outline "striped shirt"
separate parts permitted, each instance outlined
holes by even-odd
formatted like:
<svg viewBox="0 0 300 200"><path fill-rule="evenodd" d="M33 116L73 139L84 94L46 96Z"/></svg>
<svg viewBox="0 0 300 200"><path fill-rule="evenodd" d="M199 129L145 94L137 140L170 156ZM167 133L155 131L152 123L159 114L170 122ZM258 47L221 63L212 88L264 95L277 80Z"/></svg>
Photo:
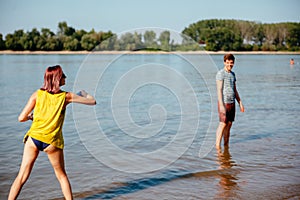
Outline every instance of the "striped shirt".
<svg viewBox="0 0 300 200"><path fill-rule="evenodd" d="M234 87L236 80L235 73L231 71L229 72L227 72L224 68L219 71L218 72L216 76L216 80L223 81L223 102L226 103L235 103L235 96Z"/></svg>

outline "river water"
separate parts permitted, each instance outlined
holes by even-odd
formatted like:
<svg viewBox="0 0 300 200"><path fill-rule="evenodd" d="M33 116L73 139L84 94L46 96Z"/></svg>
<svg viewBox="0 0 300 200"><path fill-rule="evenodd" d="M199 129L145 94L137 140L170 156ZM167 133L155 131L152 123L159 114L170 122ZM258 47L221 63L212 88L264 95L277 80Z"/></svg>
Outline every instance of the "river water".
<svg viewBox="0 0 300 200"><path fill-rule="evenodd" d="M19 123L17 118L31 94L42 85L44 72L47 66L60 64L67 76L67 83L62 89L75 92L84 89L96 97L97 105L93 107L73 104L68 107L63 130L65 141L65 156L66 168L72 187L75 199L296 199L300 198L300 136L299 114L300 110L300 55L236 55L236 61L233 69L237 78L237 86L246 110L243 114L237 108L236 119L231 130L230 148L218 151L214 148L215 132L218 122L216 105L215 76L216 72L223 67L222 55L136 54L126 54L114 55L0 55L0 96L0 199L6 199L11 185L18 172L22 157L23 147L22 138L30 126L31 122ZM62 199L60 187L45 153L41 152L36 162L29 180L24 186L18 199ZM289 58L294 58L295 64L290 66Z"/></svg>

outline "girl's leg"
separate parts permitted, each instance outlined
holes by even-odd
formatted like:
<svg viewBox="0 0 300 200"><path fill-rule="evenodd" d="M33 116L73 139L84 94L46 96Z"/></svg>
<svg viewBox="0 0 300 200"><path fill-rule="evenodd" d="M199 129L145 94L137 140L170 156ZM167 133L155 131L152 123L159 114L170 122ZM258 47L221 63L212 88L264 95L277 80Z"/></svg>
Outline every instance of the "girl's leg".
<svg viewBox="0 0 300 200"><path fill-rule="evenodd" d="M70 200L68 199L73 199L72 195L72 191L71 186L66 173L64 163L64 157L63 150L50 145L50 146L45 149L45 151L48 155L49 160L52 165L55 172L57 178L61 186L63 194L65 198L65 199Z"/></svg>
<svg viewBox="0 0 300 200"><path fill-rule="evenodd" d="M39 153L39 151L31 139L29 137L24 146L24 149L22 161L20 169L18 175L15 180L11 187L10 192L8 198L10 200L16 199L18 196L22 188L22 187L28 179L30 175L32 169L34 165L34 163Z"/></svg>

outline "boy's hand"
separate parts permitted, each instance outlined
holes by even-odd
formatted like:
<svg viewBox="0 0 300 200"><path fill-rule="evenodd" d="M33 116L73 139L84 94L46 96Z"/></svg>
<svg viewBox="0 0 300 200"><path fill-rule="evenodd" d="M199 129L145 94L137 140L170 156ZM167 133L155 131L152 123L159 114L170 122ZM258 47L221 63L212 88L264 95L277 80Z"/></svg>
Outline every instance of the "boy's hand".
<svg viewBox="0 0 300 200"><path fill-rule="evenodd" d="M245 111L244 107L241 101L239 105L240 105L240 111L243 112Z"/></svg>
<svg viewBox="0 0 300 200"><path fill-rule="evenodd" d="M225 116L226 114L226 109L224 105L225 104L221 104L219 108L220 109L220 113L224 114Z"/></svg>

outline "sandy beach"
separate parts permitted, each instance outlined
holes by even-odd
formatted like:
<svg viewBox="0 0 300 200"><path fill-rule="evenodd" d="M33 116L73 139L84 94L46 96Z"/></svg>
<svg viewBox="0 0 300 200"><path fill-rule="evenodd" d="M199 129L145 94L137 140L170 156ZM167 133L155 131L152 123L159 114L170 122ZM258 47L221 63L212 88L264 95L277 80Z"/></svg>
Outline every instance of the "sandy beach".
<svg viewBox="0 0 300 200"><path fill-rule="evenodd" d="M252 55L250 54L259 55L268 55L272 54L283 55L300 55L300 51L293 52L289 51L216 51L218 52L210 51L174 51L170 52L160 51L18 51L6 50L2 50L1 52L0 50L0 54L29 54L44 55L51 54L56 55L54 54L68 55L73 54L77 55L92 54L213 54L223 54L228 53L239 54Z"/></svg>

